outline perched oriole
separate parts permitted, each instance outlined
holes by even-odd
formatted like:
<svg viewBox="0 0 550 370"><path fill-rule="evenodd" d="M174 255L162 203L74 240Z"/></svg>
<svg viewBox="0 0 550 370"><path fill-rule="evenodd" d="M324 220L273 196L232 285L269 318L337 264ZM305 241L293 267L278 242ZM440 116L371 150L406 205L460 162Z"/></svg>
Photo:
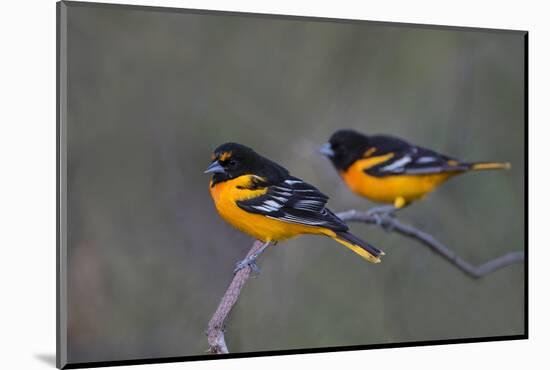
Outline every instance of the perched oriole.
<svg viewBox="0 0 550 370"><path fill-rule="evenodd" d="M424 197L445 181L457 175L474 170L507 169L511 166L507 163L489 162L464 162L422 147L414 145L395 137L383 135L367 136L352 130L339 130L332 135L328 142L319 150L330 159L344 181L353 192L377 202L393 204L393 209L398 209Z"/></svg>
<svg viewBox="0 0 550 370"><path fill-rule="evenodd" d="M258 154L250 148L236 143L227 143L218 147L212 156L212 161L204 173L213 173L210 183L210 193L214 201L216 209L223 219L236 228L265 243L264 246L302 234L315 234L327 236L350 249L369 262L378 263L383 252L360 239L349 232L347 225L325 206L328 198L316 188L300 179L290 175L288 170L276 163ZM244 260L236 269L244 267L243 263L253 266L257 253L253 258Z"/></svg>

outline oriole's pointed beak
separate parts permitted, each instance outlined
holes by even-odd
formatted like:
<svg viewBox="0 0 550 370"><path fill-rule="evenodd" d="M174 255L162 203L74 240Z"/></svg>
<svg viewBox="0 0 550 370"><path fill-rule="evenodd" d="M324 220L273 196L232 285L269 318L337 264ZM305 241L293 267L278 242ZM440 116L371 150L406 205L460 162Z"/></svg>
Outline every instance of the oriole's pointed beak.
<svg viewBox="0 0 550 370"><path fill-rule="evenodd" d="M213 161L204 172L205 174L212 173L225 173L225 172L224 168L220 165L218 161Z"/></svg>
<svg viewBox="0 0 550 370"><path fill-rule="evenodd" d="M324 155L328 157L332 157L335 155L334 151L333 151L330 143L325 143L324 145L319 148L319 152Z"/></svg>

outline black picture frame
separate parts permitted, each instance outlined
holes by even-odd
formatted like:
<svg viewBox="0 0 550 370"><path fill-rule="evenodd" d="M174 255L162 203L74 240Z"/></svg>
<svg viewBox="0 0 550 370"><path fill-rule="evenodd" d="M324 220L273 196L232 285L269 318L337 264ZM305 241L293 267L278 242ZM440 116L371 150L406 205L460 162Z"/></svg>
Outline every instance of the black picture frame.
<svg viewBox="0 0 550 370"><path fill-rule="evenodd" d="M57 126L56 149L57 172L56 197L57 208L56 219L57 238L56 265L57 310L56 323L57 327L56 338L56 366L63 369L179 362L282 355L365 350L374 349L440 345L528 339L529 310L528 303L529 286L528 282L529 266L528 221L528 194L529 184L528 175L529 171L528 162L528 124L528 32L524 31L431 25L313 17L250 13L192 9L80 2L74 1L62 1L57 3L57 64L56 68L57 78ZM67 282L66 278L67 256L67 214L66 210L67 200L67 187L66 183L67 159L66 113L67 107L67 60L66 56L67 40L67 7L111 8L174 13L235 17L250 17L262 19L279 19L299 21L301 20L332 23L361 24L365 23L387 25L394 27L410 27L430 29L461 30L497 33L522 33L524 40L524 141L525 188L524 201L524 252L525 256L524 267L524 334L513 335L405 342L398 342L387 344L376 344L266 351L223 354L214 356L210 354L143 359L129 359L113 361L81 362L67 362Z"/></svg>

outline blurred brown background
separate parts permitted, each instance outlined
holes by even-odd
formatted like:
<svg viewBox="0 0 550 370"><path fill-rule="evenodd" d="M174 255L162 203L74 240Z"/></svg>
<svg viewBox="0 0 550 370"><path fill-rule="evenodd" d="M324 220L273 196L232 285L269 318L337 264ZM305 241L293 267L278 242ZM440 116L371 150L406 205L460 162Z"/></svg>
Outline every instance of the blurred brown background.
<svg viewBox="0 0 550 370"><path fill-rule="evenodd" d="M237 141L286 166L295 175L315 185L330 197L331 210L366 209L374 205L354 195L342 184L329 162L315 151L338 128L354 128L363 132L393 134L464 160L510 160L513 170L470 174L452 180L427 199L402 212L399 217L433 234L470 262L479 264L509 251L524 249L524 124L523 35L517 32L423 29L410 26L218 15L199 15L120 8L69 5L68 12L68 135L69 361L74 362L204 354L207 346L204 330L232 276L234 265L249 249L253 240L226 225L217 215L208 192L208 176L202 174L214 148L225 141ZM226 338L231 351L240 352L522 334L524 315L523 265L514 265L475 281L412 240L366 225L352 224L352 231L387 252L382 264L372 266L329 239L310 236L287 241L268 250L258 262L263 272L247 285L228 323Z"/></svg>

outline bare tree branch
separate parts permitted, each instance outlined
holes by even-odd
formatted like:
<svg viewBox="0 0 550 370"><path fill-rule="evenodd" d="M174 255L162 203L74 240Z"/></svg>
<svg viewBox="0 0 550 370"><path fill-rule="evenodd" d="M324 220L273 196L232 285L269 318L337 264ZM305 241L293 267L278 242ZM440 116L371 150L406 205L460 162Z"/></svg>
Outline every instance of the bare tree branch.
<svg viewBox="0 0 550 370"><path fill-rule="evenodd" d="M242 288L249 278L252 270L250 266L246 266L234 274L232 282L230 284L210 321L206 333L209 346L208 353L218 354L229 353L224 336L225 321L232 308L238 299ZM259 250L263 245L263 243L259 241L255 241L252 247L246 257L250 256Z"/></svg>
<svg viewBox="0 0 550 370"><path fill-rule="evenodd" d="M396 232L402 235L416 240L438 254L472 278L480 278L496 270L515 263L520 263L524 261L524 253L520 251L510 252L478 266L474 266L457 255L445 245L437 240L433 236L410 225L405 224L390 216L382 217L354 210L336 213L344 222L361 222L382 227L388 231ZM252 270L250 266L246 266L236 273L210 321L206 332L209 346L208 352L215 354L229 353L224 336L225 322L232 308L237 301L244 285L249 278ZM248 253L247 258L262 248L263 242L256 241Z"/></svg>
<svg viewBox="0 0 550 370"><path fill-rule="evenodd" d="M524 261L524 253L521 251L510 252L478 266L474 266L457 255L444 244L436 239L431 235L412 226L402 223L394 217L389 216L385 217L378 217L366 212L361 212L353 210L337 213L337 216L346 222L363 222L380 226L389 231L393 231L416 240L444 258L465 273L474 278L480 278L496 270L515 263L520 263Z"/></svg>

